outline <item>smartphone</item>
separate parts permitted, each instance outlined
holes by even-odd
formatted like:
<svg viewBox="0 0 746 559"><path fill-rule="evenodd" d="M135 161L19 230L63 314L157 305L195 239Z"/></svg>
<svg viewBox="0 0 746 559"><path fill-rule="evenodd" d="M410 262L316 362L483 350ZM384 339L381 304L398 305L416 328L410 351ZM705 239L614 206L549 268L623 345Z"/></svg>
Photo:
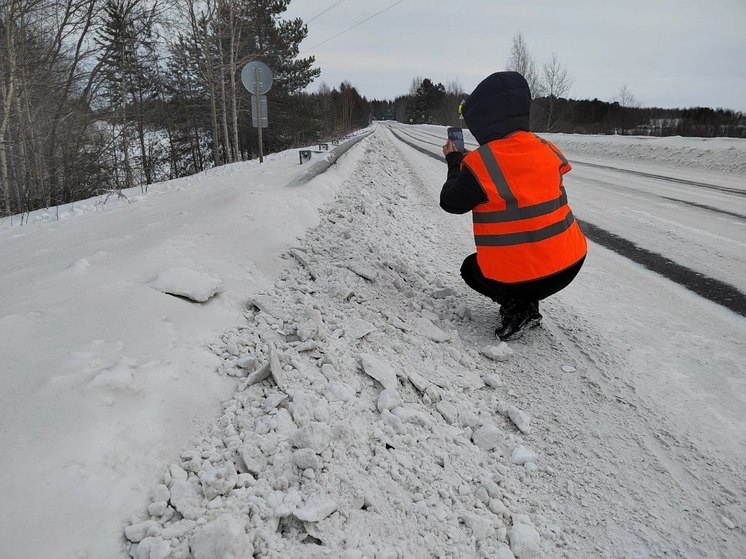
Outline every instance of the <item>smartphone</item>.
<svg viewBox="0 0 746 559"><path fill-rule="evenodd" d="M458 127L449 127L447 130L448 139L453 141L458 151L463 153L465 149L464 141L463 132L462 128Z"/></svg>

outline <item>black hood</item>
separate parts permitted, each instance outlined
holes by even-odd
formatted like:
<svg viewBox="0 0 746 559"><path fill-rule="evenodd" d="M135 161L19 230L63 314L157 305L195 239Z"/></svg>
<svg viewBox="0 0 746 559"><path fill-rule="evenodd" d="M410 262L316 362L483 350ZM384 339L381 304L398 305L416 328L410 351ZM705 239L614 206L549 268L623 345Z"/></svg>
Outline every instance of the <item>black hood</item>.
<svg viewBox="0 0 746 559"><path fill-rule="evenodd" d="M524 77L519 72L508 71L494 73L483 80L474 90L462 107L462 115L470 131L481 145L490 141L503 138L513 132L520 130L528 131L530 123L530 113L531 99L529 87Z"/></svg>

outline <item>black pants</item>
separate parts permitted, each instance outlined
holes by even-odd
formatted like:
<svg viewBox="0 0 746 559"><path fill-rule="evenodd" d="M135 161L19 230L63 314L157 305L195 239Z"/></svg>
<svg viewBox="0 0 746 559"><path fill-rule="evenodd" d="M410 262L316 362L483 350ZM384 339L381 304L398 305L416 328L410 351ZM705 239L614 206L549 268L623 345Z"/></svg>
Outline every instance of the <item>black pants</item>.
<svg viewBox="0 0 746 559"><path fill-rule="evenodd" d="M461 275L464 280L472 289L488 297L499 304L504 305L508 302L524 303L537 302L558 292L569 285L582 267L585 257L570 267L556 274L536 280L518 283L502 283L485 277L478 265L476 252L468 256L464 261L461 268Z"/></svg>

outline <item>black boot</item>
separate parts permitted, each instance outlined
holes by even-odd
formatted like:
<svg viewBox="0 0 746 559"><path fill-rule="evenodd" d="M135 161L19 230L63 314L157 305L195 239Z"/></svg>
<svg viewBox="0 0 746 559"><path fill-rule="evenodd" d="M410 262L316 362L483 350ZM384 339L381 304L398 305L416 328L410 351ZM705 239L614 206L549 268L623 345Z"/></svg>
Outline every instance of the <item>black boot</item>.
<svg viewBox="0 0 746 559"><path fill-rule="evenodd" d="M504 305L501 309L501 316L504 313L501 324L495 331L496 337L503 341L514 340L520 338L526 330L538 326L543 318L539 311L538 301L521 301L508 305Z"/></svg>

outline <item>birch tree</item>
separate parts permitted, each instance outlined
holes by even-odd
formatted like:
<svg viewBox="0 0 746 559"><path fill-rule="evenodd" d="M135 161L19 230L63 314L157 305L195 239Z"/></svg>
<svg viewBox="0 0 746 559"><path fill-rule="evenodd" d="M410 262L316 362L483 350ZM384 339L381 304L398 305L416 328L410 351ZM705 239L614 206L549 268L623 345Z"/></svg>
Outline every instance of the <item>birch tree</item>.
<svg viewBox="0 0 746 559"><path fill-rule="evenodd" d="M513 39L510 56L506 65L506 69L510 71L515 71L523 75L527 82L533 99L541 94L535 61L529 51L528 46L520 31Z"/></svg>
<svg viewBox="0 0 746 559"><path fill-rule="evenodd" d="M557 113L556 109L558 100L563 97L567 96L572 86L573 80L569 75L566 67L561 64L556 54L553 53L551 62L544 64L542 68L541 83L540 89L546 99L546 131L551 132L562 118L566 115Z"/></svg>

